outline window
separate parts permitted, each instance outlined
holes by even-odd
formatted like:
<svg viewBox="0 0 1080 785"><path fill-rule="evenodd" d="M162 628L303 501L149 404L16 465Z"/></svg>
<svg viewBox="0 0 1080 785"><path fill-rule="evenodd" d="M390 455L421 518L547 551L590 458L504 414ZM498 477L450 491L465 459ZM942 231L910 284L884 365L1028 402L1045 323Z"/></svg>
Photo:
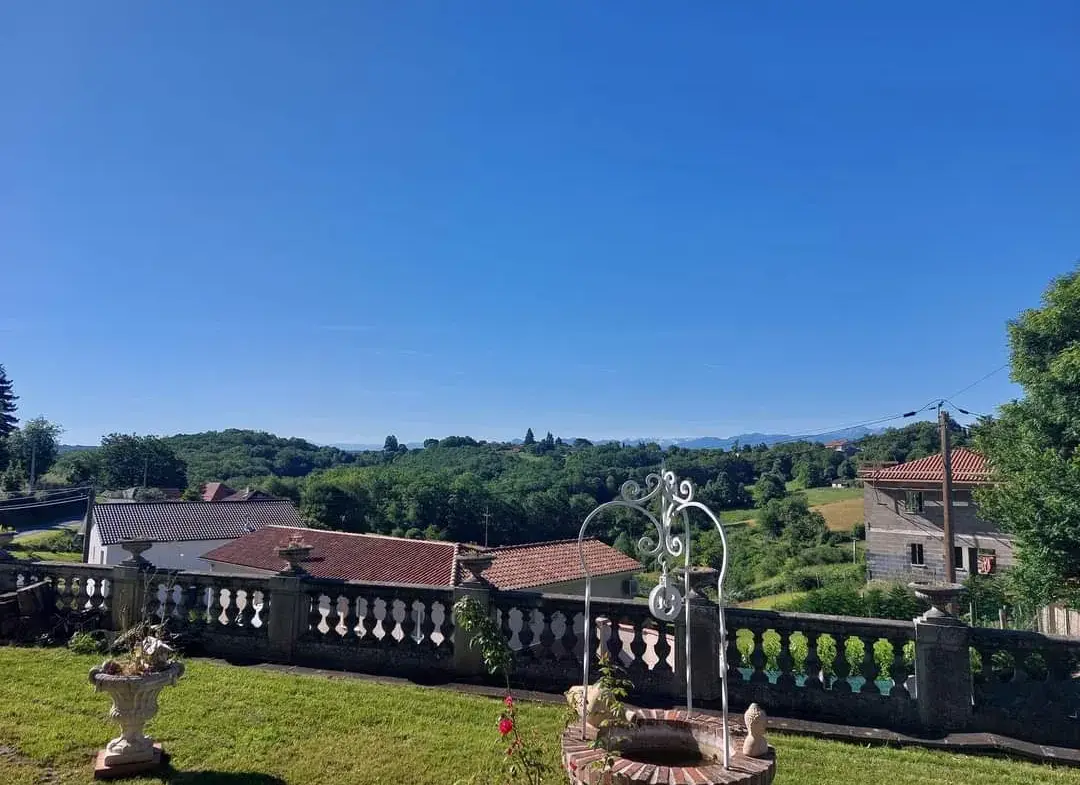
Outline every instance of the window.
<svg viewBox="0 0 1080 785"><path fill-rule="evenodd" d="M905 511L909 513L920 514L924 512L923 495L922 491L907 491L905 499Z"/></svg>
<svg viewBox="0 0 1080 785"><path fill-rule="evenodd" d="M913 543L910 546L910 558L912 566L924 566L924 559L923 544Z"/></svg>
<svg viewBox="0 0 1080 785"><path fill-rule="evenodd" d="M954 557L953 555L955 569L960 570L964 570L964 551L963 547L957 546L954 549Z"/></svg>
<svg viewBox="0 0 1080 785"><path fill-rule="evenodd" d="M979 549L974 547L968 547L968 570L971 572L976 572L978 567L978 559Z"/></svg>

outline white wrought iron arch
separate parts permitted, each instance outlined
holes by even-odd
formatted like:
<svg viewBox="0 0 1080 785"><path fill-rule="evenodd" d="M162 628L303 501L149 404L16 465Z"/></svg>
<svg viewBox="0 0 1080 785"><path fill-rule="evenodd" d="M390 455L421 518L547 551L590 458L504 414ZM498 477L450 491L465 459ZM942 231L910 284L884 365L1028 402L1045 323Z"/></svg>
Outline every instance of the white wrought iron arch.
<svg viewBox="0 0 1080 785"><path fill-rule="evenodd" d="M695 486L690 479L678 479L673 471L662 469L660 473L651 473L646 477L644 493L639 482L629 480L621 485L619 497L599 505L586 516L578 535L579 556L585 580L583 668L583 690L581 698L581 738L585 740L592 637L591 620L591 590L592 576L585 557L584 540L590 523L605 511L618 508L630 509L645 515L655 530L656 540L645 534L636 543L640 556L656 558L661 567L661 579L649 594L649 612L660 621L674 621L682 611L685 615L685 631L686 703L688 715L692 713L693 698L692 677L690 597L691 593L691 531L688 511L696 509L704 513L714 525L721 538L722 557L717 582L717 600L719 619L719 656L723 728L724 768L730 767L730 747L728 713L727 631L725 619L723 585L728 565L728 544L722 523L709 507L694 498ZM672 583L673 573L680 568L671 566L669 562L681 556L684 593ZM659 499L660 519L647 506ZM682 525L681 533L672 534L672 524L677 519ZM614 624L611 635L621 634Z"/></svg>

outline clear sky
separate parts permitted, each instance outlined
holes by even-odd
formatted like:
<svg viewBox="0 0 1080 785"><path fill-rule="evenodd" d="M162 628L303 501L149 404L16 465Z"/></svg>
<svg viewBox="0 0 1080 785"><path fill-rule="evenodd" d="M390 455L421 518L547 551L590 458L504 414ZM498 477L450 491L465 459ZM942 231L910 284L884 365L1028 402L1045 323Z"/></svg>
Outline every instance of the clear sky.
<svg viewBox="0 0 1080 785"><path fill-rule="evenodd" d="M36 2L0 8L0 356L22 397L22 416L45 415L66 427L65 442L94 444L107 432L167 433L247 426L324 442L379 442L391 431L404 441L454 434L506 439L534 430L593 437L727 435L743 431L800 432L881 417L957 391L1007 361L1005 321L1036 303L1050 278L1070 270L1080 254L1080 9L1076 2L559 2ZM955 399L963 407L985 412L1018 393L1003 371Z"/></svg>

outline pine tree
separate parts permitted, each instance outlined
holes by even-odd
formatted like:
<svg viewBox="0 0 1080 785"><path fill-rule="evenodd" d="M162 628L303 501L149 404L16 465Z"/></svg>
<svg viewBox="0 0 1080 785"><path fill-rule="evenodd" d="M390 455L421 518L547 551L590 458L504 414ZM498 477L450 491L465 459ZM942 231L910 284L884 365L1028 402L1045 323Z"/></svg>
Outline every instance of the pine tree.
<svg viewBox="0 0 1080 785"><path fill-rule="evenodd" d="M527 430L524 440L524 445L528 446L535 444L536 440L533 432L530 426Z"/></svg>
<svg viewBox="0 0 1080 785"><path fill-rule="evenodd" d="M4 366L0 363L0 437L4 437L16 429L17 419L13 414L17 409L16 403L18 396L14 395L12 382L8 379Z"/></svg>

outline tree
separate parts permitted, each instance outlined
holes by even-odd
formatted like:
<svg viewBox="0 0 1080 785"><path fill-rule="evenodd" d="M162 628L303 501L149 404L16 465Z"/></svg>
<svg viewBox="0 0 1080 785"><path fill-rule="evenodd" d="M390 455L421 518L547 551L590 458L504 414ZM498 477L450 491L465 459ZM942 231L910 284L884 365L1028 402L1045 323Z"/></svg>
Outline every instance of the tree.
<svg viewBox="0 0 1080 785"><path fill-rule="evenodd" d="M855 463L849 459L845 459L839 466L837 469L837 476L841 479L850 481L855 479L857 475L857 469Z"/></svg>
<svg viewBox="0 0 1080 785"><path fill-rule="evenodd" d="M8 445L12 463L17 465L20 476L35 480L47 472L56 460L59 452L59 437L63 430L59 425L51 423L41 416L26 422L23 427L12 432L8 437Z"/></svg>
<svg viewBox="0 0 1080 785"><path fill-rule="evenodd" d="M7 376L4 366L0 363L0 440L16 430L17 419L14 415L17 409L16 403L18 396L14 395L13 384Z"/></svg>
<svg viewBox="0 0 1080 785"><path fill-rule="evenodd" d="M98 453L101 466L99 479L104 488L119 489L141 486L164 488L183 488L187 486L186 465L177 455L169 443L156 437L114 433L103 438Z"/></svg>
<svg viewBox="0 0 1080 785"><path fill-rule="evenodd" d="M975 429L976 448L987 458L994 483L976 492L981 516L994 521L1014 535L1016 563L1008 575L1016 593L1040 604L1060 600L1080 607L1080 269L1052 282L1044 295L1042 308L1028 310L1008 325L1012 379L1024 389L1024 398L1001 406L999 419L981 422Z"/></svg>
<svg viewBox="0 0 1080 785"><path fill-rule="evenodd" d="M536 440L533 432L530 426L526 432L523 443L526 446L530 446L535 444Z"/></svg>
<svg viewBox="0 0 1080 785"><path fill-rule="evenodd" d="M801 548L820 544L827 530L823 515L810 509L806 497L802 494L795 494L781 499L774 499L769 501L759 515L757 521L758 525L774 537L783 537L790 550L794 552Z"/></svg>
<svg viewBox="0 0 1080 785"><path fill-rule="evenodd" d="M384 442L383 451L387 453L396 453L399 448L399 443L395 435L392 434L387 436Z"/></svg>
<svg viewBox="0 0 1080 785"><path fill-rule="evenodd" d="M776 499L782 499L787 493L786 486L782 476L773 472L769 472L762 475L753 487L752 493L755 504L759 507L763 507L769 502Z"/></svg>
<svg viewBox="0 0 1080 785"><path fill-rule="evenodd" d="M795 479L799 486L804 489L819 487L824 484L824 475L821 467L811 459L798 463L795 473Z"/></svg>

